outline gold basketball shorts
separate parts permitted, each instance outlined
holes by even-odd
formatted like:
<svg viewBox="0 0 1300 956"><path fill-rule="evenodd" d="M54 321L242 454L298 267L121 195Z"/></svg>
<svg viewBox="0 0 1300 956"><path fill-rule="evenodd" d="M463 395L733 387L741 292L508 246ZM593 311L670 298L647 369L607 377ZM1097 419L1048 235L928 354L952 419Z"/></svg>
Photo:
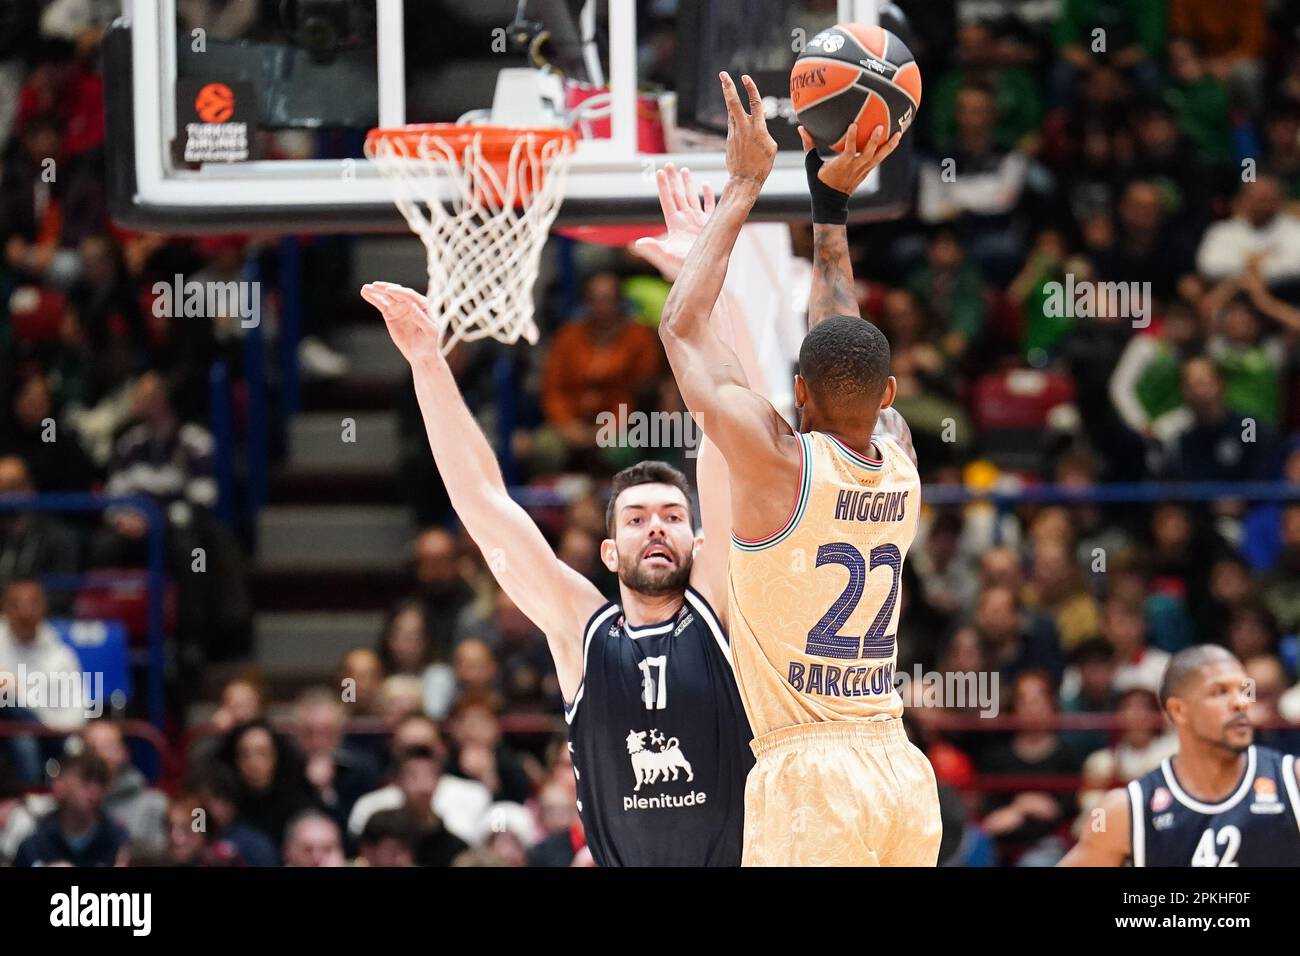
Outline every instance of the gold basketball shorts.
<svg viewBox="0 0 1300 956"><path fill-rule="evenodd" d="M935 777L929 761L907 738L900 719L890 718L877 720L834 721L794 725L756 738L751 745L757 759L746 781L742 866L936 866L942 829Z"/></svg>

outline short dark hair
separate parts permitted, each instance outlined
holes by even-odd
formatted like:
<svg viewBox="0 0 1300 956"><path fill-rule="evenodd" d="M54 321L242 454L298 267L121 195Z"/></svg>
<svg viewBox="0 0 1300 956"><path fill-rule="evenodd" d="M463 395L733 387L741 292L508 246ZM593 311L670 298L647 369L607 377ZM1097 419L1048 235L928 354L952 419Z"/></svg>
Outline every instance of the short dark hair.
<svg viewBox="0 0 1300 956"><path fill-rule="evenodd" d="M431 760L441 768L442 764L441 756L430 747L422 745L417 745L403 749L395 756L394 769L400 771L410 762L418 760Z"/></svg>
<svg viewBox="0 0 1300 956"><path fill-rule="evenodd" d="M79 753L66 756L60 761L60 776L75 775L86 781L100 784L106 786L110 783L111 773L107 763L97 755L89 751L83 751Z"/></svg>
<svg viewBox="0 0 1300 956"><path fill-rule="evenodd" d="M1105 638L1094 635L1081 640L1073 649L1070 655L1071 663L1077 667L1095 663L1110 663L1114 661L1115 654L1113 646Z"/></svg>
<svg viewBox="0 0 1300 956"><path fill-rule="evenodd" d="M823 321L812 328L804 339L799 352L799 371L811 390L819 397L834 399L844 398L875 402L883 394L890 372L890 346L883 332L874 323L855 316L839 315Z"/></svg>
<svg viewBox="0 0 1300 956"><path fill-rule="evenodd" d="M409 814L400 809L390 809L375 812L368 818L359 838L359 844L372 846L388 839L396 840L408 848L414 848L418 838L417 829Z"/></svg>
<svg viewBox="0 0 1300 956"><path fill-rule="evenodd" d="M606 508L606 530L608 536L613 537L614 531L615 505L620 494L629 488L639 485L653 483L666 484L674 487L681 491L687 500L689 511L691 498L691 488L686 476L679 470L665 462L654 460L648 460L633 465L620 471L613 476Z"/></svg>
<svg viewBox="0 0 1300 956"><path fill-rule="evenodd" d="M1186 685L1204 666L1226 660L1236 661L1236 656L1220 645L1210 644L1202 644L1187 648L1173 655L1166 667L1159 686L1159 701L1162 708L1166 708L1171 697L1178 695Z"/></svg>

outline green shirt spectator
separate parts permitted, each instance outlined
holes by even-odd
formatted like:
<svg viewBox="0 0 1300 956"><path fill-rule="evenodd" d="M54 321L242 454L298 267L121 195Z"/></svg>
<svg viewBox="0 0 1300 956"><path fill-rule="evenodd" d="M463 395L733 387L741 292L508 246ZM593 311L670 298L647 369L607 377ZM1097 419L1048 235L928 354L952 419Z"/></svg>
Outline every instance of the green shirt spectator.
<svg viewBox="0 0 1300 956"><path fill-rule="evenodd" d="M1093 43L1092 31L1099 28L1105 30L1106 52L1115 53L1137 44L1150 59L1157 61L1163 56L1165 36L1165 16L1164 3L1159 0L1064 0L1054 33L1054 38L1058 48L1078 44L1091 51Z"/></svg>

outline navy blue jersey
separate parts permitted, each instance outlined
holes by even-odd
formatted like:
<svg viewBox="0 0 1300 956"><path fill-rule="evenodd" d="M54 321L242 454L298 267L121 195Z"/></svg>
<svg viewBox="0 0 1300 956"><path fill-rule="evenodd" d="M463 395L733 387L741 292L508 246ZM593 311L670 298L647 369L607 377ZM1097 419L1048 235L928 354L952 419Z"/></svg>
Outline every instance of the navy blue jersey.
<svg viewBox="0 0 1300 956"><path fill-rule="evenodd" d="M566 714L581 817L594 861L601 866L739 866L741 858L744 784L754 760L749 745L752 737L735 681L728 641L713 610L698 593L688 588L682 608L671 621L631 628L617 603L605 604L589 621L585 631L583 680Z"/></svg>
<svg viewBox="0 0 1300 956"><path fill-rule="evenodd" d="M1129 783L1132 861L1134 866L1165 867L1214 866L1300 866L1300 788L1296 780L1296 758L1264 747L1250 746L1241 783L1221 802L1210 806L1194 799L1180 786L1169 758L1160 767Z"/></svg>

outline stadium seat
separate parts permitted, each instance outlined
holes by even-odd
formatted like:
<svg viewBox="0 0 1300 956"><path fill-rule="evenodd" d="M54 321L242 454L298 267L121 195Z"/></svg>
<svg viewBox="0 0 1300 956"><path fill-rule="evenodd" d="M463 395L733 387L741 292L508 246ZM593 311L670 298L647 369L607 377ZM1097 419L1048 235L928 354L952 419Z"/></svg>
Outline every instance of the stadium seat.
<svg viewBox="0 0 1300 956"><path fill-rule="evenodd" d="M148 635L148 572L140 569L112 569L90 573L75 599L74 612L77 618L115 620L121 622L134 645L140 645ZM164 600L164 628L171 632L175 623L175 599L174 586L168 583Z"/></svg>
<svg viewBox="0 0 1300 956"><path fill-rule="evenodd" d="M131 686L128 652L128 633L124 624L118 620L50 619L49 623L64 642L76 652L83 671L95 675L102 675L102 687L91 685L90 692L102 691L102 699L97 695L91 699L107 711L114 694L120 692L122 699L119 703L124 706L130 698Z"/></svg>

